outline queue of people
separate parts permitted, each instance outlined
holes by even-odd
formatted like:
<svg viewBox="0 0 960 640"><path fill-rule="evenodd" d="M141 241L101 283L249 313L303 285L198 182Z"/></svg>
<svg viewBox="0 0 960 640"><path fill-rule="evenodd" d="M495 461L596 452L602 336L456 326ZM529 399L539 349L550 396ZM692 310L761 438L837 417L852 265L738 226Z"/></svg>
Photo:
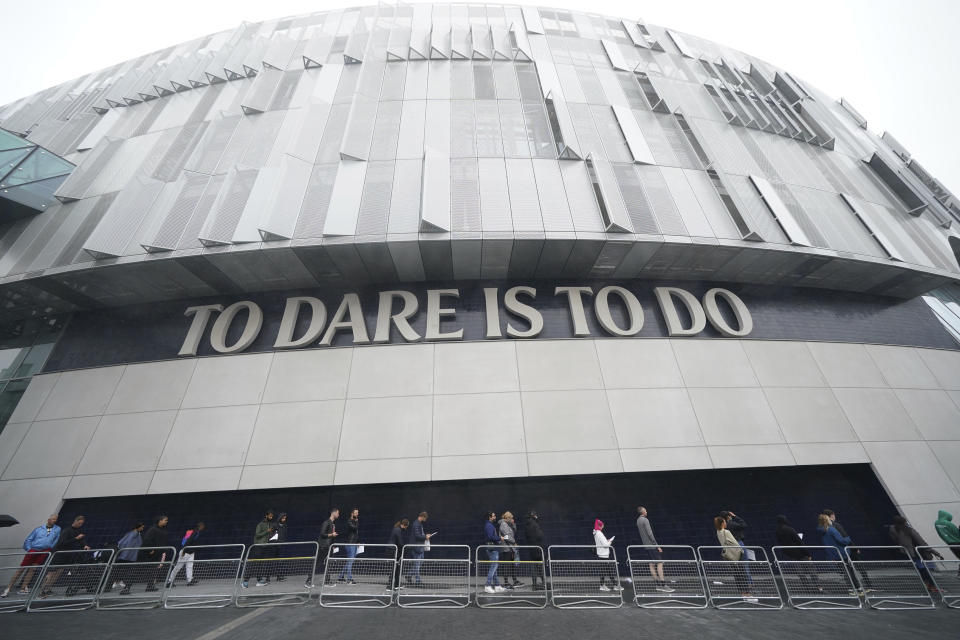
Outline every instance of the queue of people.
<svg viewBox="0 0 960 640"><path fill-rule="evenodd" d="M112 580L105 590L119 589L126 596L135 582L145 583L145 591L158 591L157 583L166 579L166 586L172 589L183 572L187 587L200 583L192 568L207 525L201 521L184 531L174 558L168 558L168 516L159 514L147 531L143 522L137 522L117 541ZM85 516L77 516L62 530L54 513L23 540L24 558L0 597L30 594L37 571L51 553L58 553L56 568L47 572L38 597L48 598L66 568L91 563L83 552L91 549L84 532ZM487 511L481 533L486 555L484 592L501 593L523 585L516 567L522 562L517 521L510 510L498 515ZM256 576L256 588L284 579L282 562L270 562L279 556L273 545L287 542L288 514L266 510L262 519L255 525L248 557L241 583L243 589L251 587L250 578ZM344 526L337 528L341 510L333 508L319 529L318 569L322 573L332 544L344 550L346 560L336 578L328 575L325 587L355 583L353 569L362 539L359 508L352 508ZM409 558L404 576L398 562L393 582L400 588L422 586L421 566L433 535L426 530L429 514L422 510L412 522L404 517L393 525L388 541ZM855 544L833 510L825 509L818 515L816 529L827 560L844 561L859 581L858 596L874 590L869 577L850 562L859 559L859 549L847 549ZM748 563L757 558L746 542L748 523L733 511L723 510L713 520L723 560ZM897 515L886 529L892 543L905 549L929 589L936 589L925 563L944 556L933 550L903 516ZM656 590L665 593L673 592L664 575L664 553L655 536L647 509L641 505L637 510L637 532L649 560L648 569ZM788 560L812 561L812 555L802 536L782 514L776 518L776 539ZM543 561L544 536L538 512L532 509L526 516L523 529L526 561ZM940 511L935 526L937 533L960 560L960 532L947 511ZM607 537L603 521L595 518L592 535L597 559L609 559L616 535ZM605 565L599 576L599 591L621 591L614 567ZM735 573L736 587L749 600L753 583L749 563ZM81 589L96 590L96 582L84 580L84 568L79 566L66 595L72 595ZM815 574L799 576L807 587L819 588ZM531 589L545 590L544 578L533 573ZM174 563L168 576L164 575L168 560ZM142 566L155 564L156 568L144 572ZM313 586L310 576L304 586Z"/></svg>

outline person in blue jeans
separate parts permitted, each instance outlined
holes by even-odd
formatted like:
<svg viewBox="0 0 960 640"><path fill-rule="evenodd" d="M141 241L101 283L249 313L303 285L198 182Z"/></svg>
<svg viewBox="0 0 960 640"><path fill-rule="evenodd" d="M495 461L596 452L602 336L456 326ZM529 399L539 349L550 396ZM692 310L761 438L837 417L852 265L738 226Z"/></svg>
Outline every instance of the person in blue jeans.
<svg viewBox="0 0 960 640"><path fill-rule="evenodd" d="M355 507L351 512L347 525L346 544L345 549L347 560L344 567L341 571L338 578L338 582L347 582L350 584L356 584L353 578L352 569L357 553L359 537L359 510Z"/></svg>
<svg viewBox="0 0 960 640"><path fill-rule="evenodd" d="M407 584L412 583L417 586L421 586L421 580L420 569L424 557L425 551L424 545L426 545L432 534L426 534L424 528L424 524L429 517L427 511L422 511L417 518L412 524L409 545L411 545L411 558L414 559L412 572L405 577Z"/></svg>
<svg viewBox="0 0 960 640"><path fill-rule="evenodd" d="M489 561L489 565L484 590L487 593L496 593L503 592L504 588L500 586L497 574L500 551L498 545L503 544L503 537L498 533L497 528L494 524L497 515L493 512L487 512L487 520L484 526L484 540L487 547L486 551Z"/></svg>

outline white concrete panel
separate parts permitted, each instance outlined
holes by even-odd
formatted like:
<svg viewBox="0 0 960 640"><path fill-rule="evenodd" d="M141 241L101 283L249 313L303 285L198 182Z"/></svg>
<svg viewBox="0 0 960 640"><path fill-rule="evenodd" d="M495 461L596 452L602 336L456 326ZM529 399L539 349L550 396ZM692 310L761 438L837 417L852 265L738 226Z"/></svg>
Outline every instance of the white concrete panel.
<svg viewBox="0 0 960 640"><path fill-rule="evenodd" d="M828 384L833 387L872 387L876 388L885 387L886 382L863 344L827 343L811 342L807 344Z"/></svg>
<svg viewBox="0 0 960 640"><path fill-rule="evenodd" d="M618 443L621 448L673 447L704 445L697 419L686 389L670 389L608 390L607 394Z"/></svg>
<svg viewBox="0 0 960 640"><path fill-rule="evenodd" d="M960 391L948 391L947 393L950 395L953 401L958 408L960 408Z"/></svg>
<svg viewBox="0 0 960 640"><path fill-rule="evenodd" d="M169 361L128 365L122 375L107 409L106 413L122 413L167 410L179 408L197 363L197 359Z"/></svg>
<svg viewBox="0 0 960 640"><path fill-rule="evenodd" d="M960 490L960 442L945 442L931 442L929 445L944 470L953 482L956 487ZM960 514L956 514L959 518Z"/></svg>
<svg viewBox="0 0 960 640"><path fill-rule="evenodd" d="M195 371L182 403L183 409L205 407L229 406L260 403L273 356L272 352L253 354L200 358L197 363Z"/></svg>
<svg viewBox="0 0 960 640"><path fill-rule="evenodd" d="M895 388L914 389L936 389L940 386L936 378L921 358L916 349L910 347L873 345L866 345L866 349L880 370L886 381L888 386Z"/></svg>
<svg viewBox="0 0 960 640"><path fill-rule="evenodd" d="M594 341L599 358L604 384L607 389L679 387L684 384L669 340L661 339L606 339Z"/></svg>
<svg viewBox="0 0 960 640"><path fill-rule="evenodd" d="M440 395L434 397L433 432L433 454L439 456L455 456L473 454L516 453L524 452L524 428L520 392L507 393Z"/></svg>
<svg viewBox="0 0 960 640"><path fill-rule="evenodd" d="M528 475L526 454L521 453L506 454L451 456L436 456L432 458L432 481L447 480L481 478L521 477Z"/></svg>
<svg viewBox="0 0 960 640"><path fill-rule="evenodd" d="M621 449L620 453L622 458L625 472L678 470L683 469L708 469L714 467L706 447L674 447L672 448L629 449Z"/></svg>
<svg viewBox="0 0 960 640"><path fill-rule="evenodd" d="M379 459L429 456L431 449L432 419L432 398L428 396L413 396L366 399L352 399L347 401L341 434L338 458L342 460Z"/></svg>
<svg viewBox="0 0 960 640"><path fill-rule="evenodd" d="M434 393L445 394L515 391L519 390L519 378L515 343L510 341L500 342L477 342L437 344L434 348Z"/></svg>
<svg viewBox="0 0 960 640"><path fill-rule="evenodd" d="M865 449L860 443L854 442L822 443L806 443L789 445L797 464L802 465L843 464L868 463L870 460Z"/></svg>
<svg viewBox="0 0 960 640"><path fill-rule="evenodd" d="M834 389L836 396L860 439L866 441L920 440L921 436L893 391L888 389Z"/></svg>
<svg viewBox="0 0 960 640"><path fill-rule="evenodd" d="M184 493L205 491L219 491L234 490L238 488L242 467L236 466L232 467L206 468L166 470L157 471L151 483L148 493L152 494L173 493Z"/></svg>
<svg viewBox="0 0 960 640"><path fill-rule="evenodd" d="M681 373L687 386L692 387L754 387L759 385L740 341L715 340L673 340L672 344Z"/></svg>
<svg viewBox="0 0 960 640"><path fill-rule="evenodd" d="M689 389L692 402L699 421L705 442L710 445L763 444L782 443L783 439L773 414L765 399L763 392L759 389L706 389Z"/></svg>
<svg viewBox="0 0 960 640"><path fill-rule="evenodd" d="M258 489L263 488L331 485L333 482L336 462L317 462L313 463L280 464L244 466L239 483L239 489Z"/></svg>
<svg viewBox="0 0 960 640"><path fill-rule="evenodd" d="M132 495L146 494L154 475L154 470L137 472L84 475L78 475L73 477L64 495L64 499L109 496Z"/></svg>
<svg viewBox="0 0 960 640"><path fill-rule="evenodd" d="M801 342L748 340L741 342L757 377L762 386L786 387L826 387L826 382L806 344Z"/></svg>
<svg viewBox="0 0 960 640"><path fill-rule="evenodd" d="M935 390L898 389L894 392L907 413L927 440L960 440L960 411L946 391Z"/></svg>
<svg viewBox="0 0 960 640"><path fill-rule="evenodd" d="M177 414L176 410L103 416L77 468L77 474L99 474L155 470Z"/></svg>
<svg viewBox="0 0 960 640"><path fill-rule="evenodd" d="M240 405L236 406L182 410L178 413L158 465L158 469L186 469L206 467L225 467L243 464L259 407L255 405Z"/></svg>
<svg viewBox="0 0 960 640"><path fill-rule="evenodd" d="M740 445L738 446L709 446L709 452L716 468L762 467L775 466L792 466L796 464L788 445Z"/></svg>
<svg viewBox="0 0 960 640"><path fill-rule="evenodd" d="M353 349L310 349L275 353L263 395L263 403L340 399L345 397L353 353Z"/></svg>
<svg viewBox="0 0 960 640"><path fill-rule="evenodd" d="M584 390L577 391L524 392L522 397L525 433L528 451L581 451L617 448L616 440L605 392ZM531 473L535 473L531 464Z"/></svg>
<svg viewBox="0 0 960 640"><path fill-rule="evenodd" d="M953 484L929 446L924 442L868 442L864 444L879 478L897 504L907 504L949 502L960 501L960 493Z"/></svg>
<svg viewBox="0 0 960 640"><path fill-rule="evenodd" d="M433 345L395 345L391 346L374 346L355 349L351 368L348 398L362 398L396 396L411 396L431 394L433 385Z"/></svg>
<svg viewBox="0 0 960 640"><path fill-rule="evenodd" d="M0 432L0 475L1 477L6 467L19 447L32 423L20 423L8 424L4 426Z"/></svg>
<svg viewBox="0 0 960 640"><path fill-rule="evenodd" d="M263 465L325 461L335 461L341 430L344 404L343 400L284 403L262 405L257 416L253 435L245 461L246 465Z"/></svg>
<svg viewBox="0 0 960 640"><path fill-rule="evenodd" d="M61 373L50 374L34 376L28 386L9 419L8 424L33 422L59 378Z"/></svg>
<svg viewBox="0 0 960 640"><path fill-rule="evenodd" d="M917 352L938 381L941 388L952 390L960 390L960 352L953 351L926 349L916 349Z"/></svg>
<svg viewBox="0 0 960 640"><path fill-rule="evenodd" d="M831 389L804 388L766 388L764 392L768 402L777 420L785 440L790 443L817 442L835 442L856 441L857 437L834 394Z"/></svg>
<svg viewBox="0 0 960 640"><path fill-rule="evenodd" d="M565 451L557 452L528 453L528 462L531 476L592 474L601 473L617 473L623 470L621 459L618 451Z"/></svg>
<svg viewBox="0 0 960 640"><path fill-rule="evenodd" d="M20 549L23 542L32 529L44 523L49 515L58 512L62 496L70 481L70 477L50 477L38 479L5 481L0 482L0 501L6 513L14 514L21 524L16 526L0 529L0 548L11 548Z"/></svg>
<svg viewBox="0 0 960 640"><path fill-rule="evenodd" d="M520 342L516 344L521 390L528 391L589 389L603 389L603 382L596 350L592 341L586 340Z"/></svg>
<svg viewBox="0 0 960 640"><path fill-rule="evenodd" d="M104 413L124 369L122 366L63 372L44 403L37 417L38 420L52 420L66 418L99 415Z"/></svg>
<svg viewBox="0 0 960 640"><path fill-rule="evenodd" d="M430 458L417 458L343 461L337 463L334 485L384 483L430 481L431 465Z"/></svg>
<svg viewBox="0 0 960 640"><path fill-rule="evenodd" d="M86 417L33 423L3 474L2 479L40 478L72 475L100 419L99 417Z"/></svg>

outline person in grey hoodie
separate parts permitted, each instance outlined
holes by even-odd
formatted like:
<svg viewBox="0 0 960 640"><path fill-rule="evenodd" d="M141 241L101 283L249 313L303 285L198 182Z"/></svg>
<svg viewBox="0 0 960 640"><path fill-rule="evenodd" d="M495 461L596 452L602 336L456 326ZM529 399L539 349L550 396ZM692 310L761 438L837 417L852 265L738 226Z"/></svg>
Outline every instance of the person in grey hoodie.
<svg viewBox="0 0 960 640"><path fill-rule="evenodd" d="M121 587L121 595L129 595L131 586L127 582L136 570L132 567L123 567L122 565L136 562L138 558L138 551L142 544L142 533L145 527L143 522L137 521L134 525L117 543L118 550L113 569L111 571L113 582L106 590Z"/></svg>
<svg viewBox="0 0 960 640"><path fill-rule="evenodd" d="M501 575L505 588L510 589L522 584L517 578L517 552L516 527L513 514L506 510L498 523L498 531L503 540L503 544L508 548L501 551L500 557L501 569Z"/></svg>
<svg viewBox="0 0 960 640"><path fill-rule="evenodd" d="M650 559L649 568L650 573L655 583L657 591L668 593L675 591L672 587L667 586L664 575L663 552L654 535L648 517L648 513L645 507L641 506L637 508L638 517L636 523L640 536L642 544L648 547L646 551Z"/></svg>

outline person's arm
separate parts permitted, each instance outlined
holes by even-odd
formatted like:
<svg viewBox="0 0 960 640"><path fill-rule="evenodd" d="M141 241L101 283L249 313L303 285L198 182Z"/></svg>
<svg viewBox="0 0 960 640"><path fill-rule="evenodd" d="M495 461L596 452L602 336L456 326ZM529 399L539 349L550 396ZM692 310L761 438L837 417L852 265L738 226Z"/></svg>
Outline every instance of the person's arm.
<svg viewBox="0 0 960 640"><path fill-rule="evenodd" d="M35 542L38 537L39 528L32 530L23 543L23 547L24 551L28 551L32 548L37 548L33 546Z"/></svg>

